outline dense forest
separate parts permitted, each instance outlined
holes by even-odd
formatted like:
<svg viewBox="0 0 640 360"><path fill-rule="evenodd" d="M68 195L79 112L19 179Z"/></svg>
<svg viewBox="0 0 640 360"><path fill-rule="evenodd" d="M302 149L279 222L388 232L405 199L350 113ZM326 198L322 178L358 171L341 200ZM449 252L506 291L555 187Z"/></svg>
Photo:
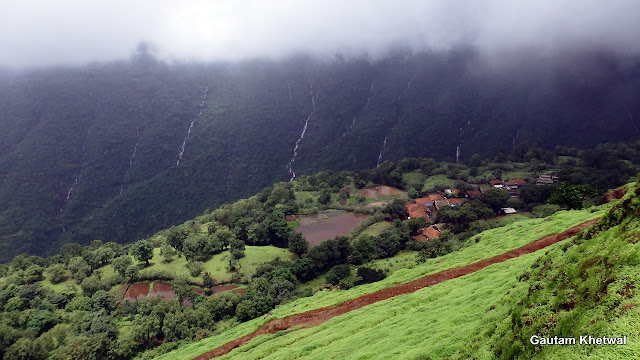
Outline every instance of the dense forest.
<svg viewBox="0 0 640 360"><path fill-rule="evenodd" d="M413 157L470 161L474 153L487 158L516 156L550 162L545 156L581 155L565 177L577 183L593 182L598 189L609 188L606 174L595 180L584 165L596 168L615 166L618 172L630 172L617 154L580 151L606 141L620 141L638 134L640 68L636 59L621 59L604 53L581 53L543 59L524 56L499 73L484 65L472 50L463 49L444 53L414 53L398 51L376 60L336 58L329 61L300 56L277 62L256 60L237 63L183 64L159 62L142 45L129 60L111 63L98 63L76 68L49 68L2 75L0 86L0 247L3 261L19 253L50 254L68 241L88 245L94 240L127 244L171 225L181 223L218 206L256 193L269 184L318 171L367 169L387 161Z"/></svg>

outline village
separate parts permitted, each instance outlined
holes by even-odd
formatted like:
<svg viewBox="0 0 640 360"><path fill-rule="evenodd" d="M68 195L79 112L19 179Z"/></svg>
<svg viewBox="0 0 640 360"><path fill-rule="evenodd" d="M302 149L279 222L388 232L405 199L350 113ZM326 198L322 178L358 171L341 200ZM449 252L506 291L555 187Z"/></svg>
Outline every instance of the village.
<svg viewBox="0 0 640 360"><path fill-rule="evenodd" d="M438 193L432 193L405 203L408 214L408 219L424 218L431 222L435 219L438 211L446 207L456 207L460 206L464 203L480 197L487 189L494 188L507 190L510 197L519 198L519 188L530 183L520 178L504 181L497 179L489 181L487 184L467 184L467 190L459 189L447 188ZM424 241L440 237L441 233L448 228L448 224L444 223L437 223L426 227L420 228L417 235L412 238L418 241ZM534 185L548 185L558 181L558 177L554 174L548 175L540 175L534 179ZM517 210L512 207L504 207L500 209L500 216L516 214Z"/></svg>

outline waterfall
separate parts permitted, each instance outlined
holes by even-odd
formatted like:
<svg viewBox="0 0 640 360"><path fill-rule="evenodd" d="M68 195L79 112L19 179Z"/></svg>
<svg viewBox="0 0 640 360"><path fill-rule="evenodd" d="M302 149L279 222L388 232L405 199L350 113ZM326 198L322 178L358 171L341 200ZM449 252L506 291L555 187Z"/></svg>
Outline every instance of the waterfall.
<svg viewBox="0 0 640 360"><path fill-rule="evenodd" d="M292 165L297 155L297 150L299 146L300 141L304 138L307 128L309 120L316 110L315 97L313 93L313 81L311 84L311 94L312 110L306 119L302 132L300 136L296 142L293 150L293 154L292 158L288 164L286 168L291 175L290 181L295 179L296 175L292 168ZM316 91L319 92L319 90ZM317 92L316 95L317 97Z"/></svg>
<svg viewBox="0 0 640 360"><path fill-rule="evenodd" d="M183 158L187 141L189 138L193 127L196 121L202 113L205 106L205 103L208 90L211 85L211 83L205 87L204 91L201 91L201 97L200 110L198 114L194 117L190 124L186 137L185 137L180 150L176 164L176 166L179 166L180 162Z"/></svg>
<svg viewBox="0 0 640 360"><path fill-rule="evenodd" d="M75 177L74 181L68 191L65 199L59 210L60 216L64 212L64 208L70 199L73 191L75 187L79 181L81 172L84 167L86 160L86 148L88 139L91 132L91 125L88 129L82 148L82 154L80 162L80 167ZM63 227L63 233L65 230Z"/></svg>
<svg viewBox="0 0 640 360"><path fill-rule="evenodd" d="M356 122L356 118L360 116L360 115L364 110L370 103L371 98L373 94L374 86L374 81L372 80L370 88L370 91L368 96L367 101L365 104L352 119L352 121L351 125L349 129L350 131L354 127ZM347 134L345 133L347 132L343 133L343 136Z"/></svg>
<svg viewBox="0 0 640 360"><path fill-rule="evenodd" d="M379 155L377 162L377 166L375 167L379 167L380 165L381 159L384 151L386 147L387 139L388 136L385 136L383 143L382 149L381 150L379 154Z"/></svg>
<svg viewBox="0 0 640 360"><path fill-rule="evenodd" d="M127 178L129 173L132 166L133 161L136 155L141 136L140 129L140 125L136 126L136 142L134 146L132 154L129 161L128 167L122 179L119 194L122 195L126 178Z"/></svg>

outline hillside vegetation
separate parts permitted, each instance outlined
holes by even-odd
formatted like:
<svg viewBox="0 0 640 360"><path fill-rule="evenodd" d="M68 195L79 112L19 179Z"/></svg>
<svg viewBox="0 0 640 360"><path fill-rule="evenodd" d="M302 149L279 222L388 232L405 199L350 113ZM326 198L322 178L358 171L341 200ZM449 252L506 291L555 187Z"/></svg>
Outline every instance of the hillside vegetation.
<svg viewBox="0 0 640 360"><path fill-rule="evenodd" d="M572 157L565 156L561 162L546 165L536 161L498 162L474 156L469 166L426 159L406 158L395 164L386 160L374 169L351 172L322 172L312 175L300 175L293 181L274 184L249 198L240 200L130 244L94 240L87 246L73 242L63 245L61 253L45 258L22 253L0 267L0 355L5 359L90 358L110 359L153 358L177 348L179 358L194 356L252 332L265 324L336 306L349 311L343 304L358 304L359 298L375 299L379 291L395 296L398 286L443 271L450 271L498 256L508 259L504 254L602 215L611 205L593 205L602 202L592 186L564 181L541 186L529 184L507 189L489 188L488 181L503 170L519 171L530 182L539 171L573 174ZM459 199L458 205L444 204L433 217L407 218L410 199L430 195ZM452 181L461 190L438 187L420 192L433 173ZM440 237L422 240L418 234L424 229L446 220L449 230L439 230ZM596 168L587 178L593 186L617 173ZM308 226L329 233L312 244L301 233ZM593 151L623 152L624 144L610 144ZM514 206L520 214L498 215L504 206ZM625 191L621 188L609 193L604 199L618 199ZM470 199L466 191L478 187L484 191ZM478 329L468 333L467 339L480 333ZM411 186L401 181L408 173ZM346 236L330 235L337 229ZM350 224L339 219L359 219ZM625 171L630 171L635 165L629 162ZM405 192L389 185L405 187ZM379 304L397 301L389 298ZM490 171L491 178L480 174ZM469 175L475 167L477 175Z"/></svg>
<svg viewBox="0 0 640 360"><path fill-rule="evenodd" d="M513 161L534 160L544 169L570 155L573 169L565 178L584 184L592 177L589 168L607 168L619 174L629 172L629 161L639 158L637 144L623 147L617 151L578 151L603 142L625 140L637 134L639 69L635 60L625 61L603 54L575 54L577 61L531 64L523 59L518 71L497 74L478 65L479 56L469 49L437 53L395 52L377 60L350 59L318 60L299 56L278 62L254 60L231 64L167 64L156 59L142 47L129 60L74 68L39 69L12 75L0 88L0 260L6 261L20 253L51 255L65 243L76 242L86 245L97 239L107 242L129 243L193 218L219 206L252 195L273 183L320 171L360 170L409 157L426 157L453 161L459 148L461 161L468 161L476 154L503 163L513 154ZM467 174L452 168L450 173L422 184L427 187L439 185ZM595 180L600 190L618 186L602 176ZM516 169L504 169L504 176L519 175ZM469 176L489 176L490 170ZM406 183L417 180L409 176ZM617 181L627 182L623 175Z"/></svg>
<svg viewBox="0 0 640 360"><path fill-rule="evenodd" d="M540 251L535 253L490 266L475 273L374 304L332 319L318 326L307 329L286 331L258 337L228 354L228 358L277 358L303 356L310 358L324 358L347 354L354 358L448 358L458 353L470 339L504 318L508 311L506 307L498 307L499 301L509 292L526 290L527 284L518 282L518 277L529 269L544 252ZM347 291L324 291L282 306L272 311L270 316L254 320L213 337L165 355L161 359L178 359L191 358L252 332L269 320L338 304L356 297L440 271L465 265L509 251L547 235L560 232L572 226L603 215L608 210L606 205L598 209L555 213L551 218L521 221L502 228L489 230L480 234L481 239L459 251L427 261L410 269L396 271L386 279L370 285L363 285ZM561 247L567 241L556 244L553 248ZM363 348L362 343L370 344Z"/></svg>
<svg viewBox="0 0 640 360"><path fill-rule="evenodd" d="M324 359L348 354L349 358L458 359L531 359L561 358L566 359L626 359L636 357L640 350L636 288L640 279L640 245L640 186L631 186L624 198L608 209L598 223L574 237L560 242L544 250L492 265L472 274L374 304L332 319L318 326L257 337L222 358L295 358ZM512 244L522 237L513 230L523 229L523 234L536 234L544 231L535 227L555 223L560 217L570 217L574 222L598 215L603 209L595 213L573 211L563 215L557 214L548 222L524 221L507 227L484 232L480 243L448 255L434 263L427 263L393 275L374 286L386 286L425 274L469 256L489 257L493 249L485 245ZM266 320L262 319L166 355L162 359L190 358L249 332ZM532 335L543 337L579 337L584 335L615 337L627 336L627 345L583 345L553 346L532 345L529 340ZM309 303L314 307L336 303L331 292L286 305L274 311L272 317L284 316ZM342 292L342 296L353 297L363 292L360 288Z"/></svg>

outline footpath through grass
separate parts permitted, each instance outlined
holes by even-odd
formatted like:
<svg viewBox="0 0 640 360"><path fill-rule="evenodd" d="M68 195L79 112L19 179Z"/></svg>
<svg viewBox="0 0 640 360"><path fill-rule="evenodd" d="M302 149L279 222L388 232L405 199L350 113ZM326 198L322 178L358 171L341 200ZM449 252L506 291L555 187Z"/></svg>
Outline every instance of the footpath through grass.
<svg viewBox="0 0 640 360"><path fill-rule="evenodd" d="M490 266L477 272L408 294L381 301L332 319L316 327L261 336L219 358L224 359L290 359L303 357L307 359L323 359L339 357L354 359L438 359L447 358L458 352L467 341L489 326L507 315L504 307L491 309L499 299L510 291L526 291L526 284L518 284L517 276L526 271L541 254L535 253Z"/></svg>
<svg viewBox="0 0 640 360"><path fill-rule="evenodd" d="M478 240L468 244L461 250L436 259L431 259L424 263L413 268L399 270L380 282L360 286L344 291L319 291L311 297L300 299L274 310L268 315L242 324L221 334L184 347L159 358L164 359L184 359L191 358L254 331L261 325L273 318L283 318L290 315L335 305L351 299L402 283L408 282L427 275L453 268L470 264L480 260L492 257L523 246L547 235L558 233L586 221L602 216L609 206L605 205L598 208L570 212L566 211L559 212L546 219L533 219L510 224L505 227L486 231L473 238ZM249 344L273 337L282 336L282 333L255 338ZM395 300L391 299L378 304L372 305L358 311L365 311ZM327 324L332 324L342 318L354 316L350 313L331 320ZM445 282L462 281L472 275ZM499 267L512 265L512 260L500 266L492 265ZM416 293L420 294L431 290L423 289ZM449 286L444 283L433 288L440 289L442 285ZM314 328L302 331L320 331ZM325 324L317 328L326 328ZM493 278L490 283L498 281ZM478 274L486 274L484 270Z"/></svg>

